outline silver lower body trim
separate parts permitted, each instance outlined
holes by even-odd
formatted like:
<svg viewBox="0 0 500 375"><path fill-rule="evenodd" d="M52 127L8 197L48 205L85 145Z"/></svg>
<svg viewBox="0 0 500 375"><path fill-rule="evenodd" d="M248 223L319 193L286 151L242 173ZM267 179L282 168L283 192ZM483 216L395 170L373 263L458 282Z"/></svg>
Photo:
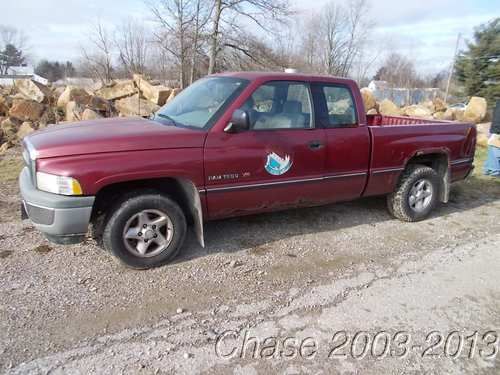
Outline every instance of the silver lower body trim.
<svg viewBox="0 0 500 375"><path fill-rule="evenodd" d="M272 186L311 182L322 181L333 179L352 177L365 176L367 175L367 172L357 172L353 173L341 174L334 175L330 175L312 178L278 181L273 181L265 183L260 183L241 185L220 187L208 188L199 190L200 193L227 191L248 189L257 188L263 188Z"/></svg>

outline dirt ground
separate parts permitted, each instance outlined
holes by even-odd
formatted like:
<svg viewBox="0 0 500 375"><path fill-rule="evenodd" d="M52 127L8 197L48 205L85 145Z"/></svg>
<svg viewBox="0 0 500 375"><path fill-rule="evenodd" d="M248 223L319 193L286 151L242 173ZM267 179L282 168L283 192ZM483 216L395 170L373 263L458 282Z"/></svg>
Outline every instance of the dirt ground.
<svg viewBox="0 0 500 375"><path fill-rule="evenodd" d="M206 227L206 249L199 248L194 239L188 239L180 257L172 264L154 270L134 271L123 267L92 241L72 246L58 246L50 243L26 221L20 221L16 175L21 165L18 149L0 159L0 370L7 373L225 373L244 374L267 373L297 374L306 373L499 373L500 299L500 181L474 174L469 180L455 185L450 203L440 206L428 220L418 223L402 223L390 217L385 208L385 198L373 198L322 207L294 210L208 223ZM481 148L478 152L478 170L485 155ZM275 349L288 338L289 349ZM250 336L257 344L244 346Z"/></svg>

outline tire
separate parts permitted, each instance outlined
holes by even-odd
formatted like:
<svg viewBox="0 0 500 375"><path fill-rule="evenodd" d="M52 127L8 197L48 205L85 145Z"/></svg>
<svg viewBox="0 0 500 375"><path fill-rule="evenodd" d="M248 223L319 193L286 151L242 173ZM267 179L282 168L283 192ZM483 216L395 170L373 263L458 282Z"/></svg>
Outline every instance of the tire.
<svg viewBox="0 0 500 375"><path fill-rule="evenodd" d="M411 165L403 173L394 192L387 196L387 206L391 215L403 221L410 222L421 221L427 217L437 204L440 193L441 185L440 179L438 173L433 169L429 167L421 165Z"/></svg>
<svg viewBox="0 0 500 375"><path fill-rule="evenodd" d="M129 195L115 205L108 214L102 237L104 247L128 267L136 269L146 269L160 266L166 264L176 256L182 247L185 237L187 228L185 215L177 203L171 199L158 193L144 192Z"/></svg>

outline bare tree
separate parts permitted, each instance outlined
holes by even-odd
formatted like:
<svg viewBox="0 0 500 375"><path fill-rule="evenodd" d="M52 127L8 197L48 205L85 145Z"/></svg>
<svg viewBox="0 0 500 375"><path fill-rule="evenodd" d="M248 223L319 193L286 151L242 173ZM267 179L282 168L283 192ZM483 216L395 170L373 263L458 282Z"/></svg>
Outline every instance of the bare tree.
<svg viewBox="0 0 500 375"><path fill-rule="evenodd" d="M323 62L325 73L335 75L343 75L343 70L348 51L348 47L350 40L347 29L348 22L345 11L341 6L334 3L329 3L323 8L319 20L320 32L322 44L318 50L324 51Z"/></svg>
<svg viewBox="0 0 500 375"><path fill-rule="evenodd" d="M249 21L263 30L267 32L272 32L272 21L283 22L285 17L290 14L288 0L214 0L211 21L211 29L208 36L209 40L209 61L208 74L214 73L216 69L217 58L219 54L225 47L234 48L237 44L225 41L232 35L241 33L241 19Z"/></svg>
<svg viewBox="0 0 500 375"><path fill-rule="evenodd" d="M413 62L404 56L396 53L390 53L387 57L380 68L378 70L374 77L375 80L380 80L388 82L390 86L400 88L410 88L419 86L420 80Z"/></svg>
<svg viewBox="0 0 500 375"><path fill-rule="evenodd" d="M194 9L194 0L160 0L149 5L155 19L160 26L160 30L155 33L155 38L159 46L171 55L176 61L179 68L179 77L181 89L188 84L187 75L187 66L190 46L189 41L189 35L190 29L196 17Z"/></svg>
<svg viewBox="0 0 500 375"><path fill-rule="evenodd" d="M118 27L115 33L115 42L118 52L120 61L125 69L129 74L138 73L145 73L147 61L149 51L148 34L143 24L133 19L129 19Z"/></svg>
<svg viewBox="0 0 500 375"><path fill-rule="evenodd" d="M98 79L103 83L108 83L113 79L112 75L113 69L112 62L113 44L108 31L99 20L92 28L89 34L90 47L86 48L82 48L83 69L88 71L94 78Z"/></svg>
<svg viewBox="0 0 500 375"><path fill-rule="evenodd" d="M202 33L208 22L210 18L211 8L202 5L202 0L196 0L195 15L194 20L194 24L192 28L192 38L191 61L191 69L189 81L190 84L194 82L195 78L197 62L198 62L198 57L200 53L201 42L203 37Z"/></svg>

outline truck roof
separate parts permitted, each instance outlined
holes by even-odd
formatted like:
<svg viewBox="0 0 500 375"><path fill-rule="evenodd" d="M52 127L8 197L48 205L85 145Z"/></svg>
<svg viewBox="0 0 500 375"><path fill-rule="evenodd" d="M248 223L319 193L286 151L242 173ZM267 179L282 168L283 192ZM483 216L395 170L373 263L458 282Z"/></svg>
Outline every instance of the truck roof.
<svg viewBox="0 0 500 375"><path fill-rule="evenodd" d="M326 81L331 82L348 84L349 83L353 83L354 81L350 79L343 78L326 75L321 75L298 73L274 72L266 72L248 71L243 72L226 72L214 74L214 76L219 76L232 77L246 79L251 81L258 80L287 80L310 81Z"/></svg>

